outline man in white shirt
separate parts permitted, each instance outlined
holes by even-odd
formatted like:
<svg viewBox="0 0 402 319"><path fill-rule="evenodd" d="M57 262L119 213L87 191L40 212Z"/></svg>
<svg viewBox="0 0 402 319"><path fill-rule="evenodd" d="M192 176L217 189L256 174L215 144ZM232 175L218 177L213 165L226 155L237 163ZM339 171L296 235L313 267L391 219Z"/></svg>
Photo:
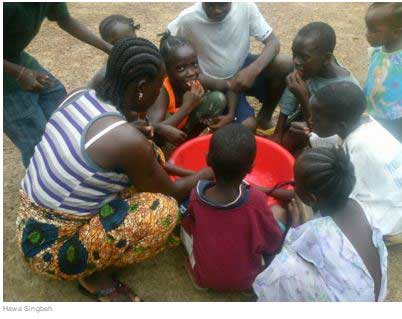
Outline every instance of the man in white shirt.
<svg viewBox="0 0 402 319"><path fill-rule="evenodd" d="M340 139L338 143L348 152L355 169L356 183L353 191L350 197L358 202L365 212L370 223L381 230L387 240L394 243L402 243L402 145L385 129L376 121L363 113L366 108L366 99L362 90L355 84L348 82L337 82L329 85L319 90L310 101L311 114L313 131L321 138L328 138L338 134Z"/></svg>
<svg viewBox="0 0 402 319"><path fill-rule="evenodd" d="M168 25L167 29L174 35L186 38L192 43L197 52L200 67L203 73L215 79L225 79L229 89L240 93L236 114L228 114L221 118L219 125L223 126L233 121L242 122L248 118L254 120L254 111L247 101L246 96L254 96L264 104L259 115L259 123L262 128L267 128L272 114L286 86L285 81L286 75L293 71L293 64L290 57L279 55L280 45L271 27L266 21L254 3L245 2L235 3L214 3L202 2L194 5L182 11L177 18ZM249 54L250 42L250 37L254 37L265 45L264 49L259 56Z"/></svg>

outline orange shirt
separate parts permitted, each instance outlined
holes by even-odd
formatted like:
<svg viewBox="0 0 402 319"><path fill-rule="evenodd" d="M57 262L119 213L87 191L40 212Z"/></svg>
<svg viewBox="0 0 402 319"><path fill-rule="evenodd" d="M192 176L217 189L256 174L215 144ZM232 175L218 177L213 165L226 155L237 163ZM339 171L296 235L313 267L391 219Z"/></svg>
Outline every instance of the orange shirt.
<svg viewBox="0 0 402 319"><path fill-rule="evenodd" d="M180 106L177 106L174 92L172 86L168 77L165 77L163 84L164 87L168 95L169 101L168 100L168 105L166 111L167 113L172 114L176 113L180 108ZM177 128L182 129L186 124L188 120L188 116L181 121L177 127ZM197 79L198 84L200 85L199 81Z"/></svg>

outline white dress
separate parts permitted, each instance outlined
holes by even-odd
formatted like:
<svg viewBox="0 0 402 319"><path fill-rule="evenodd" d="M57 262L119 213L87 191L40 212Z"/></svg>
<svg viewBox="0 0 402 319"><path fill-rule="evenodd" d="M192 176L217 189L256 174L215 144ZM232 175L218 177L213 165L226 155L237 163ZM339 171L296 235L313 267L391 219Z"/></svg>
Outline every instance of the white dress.
<svg viewBox="0 0 402 319"><path fill-rule="evenodd" d="M321 217L310 221L296 228L291 228L288 233L282 250L274 259L268 268L258 275L253 285L254 290L258 297L258 301L375 301L374 282L362 260L348 239L330 217ZM378 301L382 301L386 298L387 276L387 250L379 230L374 228L372 238L374 246L378 249L381 266L382 278Z"/></svg>

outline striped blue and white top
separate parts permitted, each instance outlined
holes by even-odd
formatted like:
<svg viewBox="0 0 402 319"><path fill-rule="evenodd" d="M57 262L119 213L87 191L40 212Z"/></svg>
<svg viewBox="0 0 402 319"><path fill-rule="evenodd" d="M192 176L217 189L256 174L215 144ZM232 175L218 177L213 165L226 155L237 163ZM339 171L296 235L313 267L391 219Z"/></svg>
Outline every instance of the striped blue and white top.
<svg viewBox="0 0 402 319"><path fill-rule="evenodd" d="M45 132L35 149L34 154L27 169L26 174L22 181L22 188L33 202L44 207L78 215L89 215L98 212L100 207L114 199L117 193L130 185L128 176L103 169L92 162L86 152L84 145L87 130L94 121L105 116L116 115L124 118L114 107L98 99L94 90L77 92L75 98L70 98L61 105L51 117L46 126Z"/></svg>

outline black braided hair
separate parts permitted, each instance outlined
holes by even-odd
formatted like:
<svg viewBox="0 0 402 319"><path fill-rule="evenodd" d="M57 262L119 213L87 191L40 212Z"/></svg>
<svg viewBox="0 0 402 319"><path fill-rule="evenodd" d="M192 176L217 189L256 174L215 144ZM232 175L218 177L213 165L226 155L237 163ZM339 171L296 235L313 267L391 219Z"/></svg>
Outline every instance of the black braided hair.
<svg viewBox="0 0 402 319"><path fill-rule="evenodd" d="M400 2L374 2L369 6L369 10L381 7L388 7L391 9L390 14L388 21L389 22L389 26L397 28L402 28L402 3Z"/></svg>
<svg viewBox="0 0 402 319"><path fill-rule="evenodd" d="M116 15L111 15L102 20L99 26L99 32L101 36L106 42L108 38L109 38L112 27L118 23L125 24L131 26L136 30L140 29L140 24L135 24L133 19L119 14L114 14Z"/></svg>
<svg viewBox="0 0 402 319"><path fill-rule="evenodd" d="M313 22L308 24L303 27L298 31L297 36L310 37L314 39L318 45L319 49L324 53L333 53L336 45L336 35L334 29L328 24L324 22Z"/></svg>
<svg viewBox="0 0 402 319"><path fill-rule="evenodd" d="M163 60L156 46L146 39L128 37L120 40L115 43L107 62L106 74L104 80L94 87L99 98L112 104L119 110L123 111L123 101L126 88L131 83L145 78L152 82L158 76L163 66Z"/></svg>
<svg viewBox="0 0 402 319"><path fill-rule="evenodd" d="M341 122L341 121L354 122L358 120L366 109L367 103L365 95L361 88L357 85L351 82L345 81L340 81L328 85L318 90L313 98L319 101L323 105L325 106L325 111L334 121Z"/></svg>
<svg viewBox="0 0 402 319"><path fill-rule="evenodd" d="M332 147L334 148L312 148L304 151L298 158L295 165L295 173L296 185L300 184L304 191L316 195L319 206L335 209L341 208L346 204L355 184L356 180L354 173L354 167L350 160L349 155L341 148Z"/></svg>
<svg viewBox="0 0 402 319"><path fill-rule="evenodd" d="M170 31L168 30L167 30L163 33L159 34L159 36L161 36L159 49L165 63L166 64L168 64L173 52L179 48L184 46L186 45L190 45L191 47L191 43L186 39L182 37L176 36L171 35Z"/></svg>

